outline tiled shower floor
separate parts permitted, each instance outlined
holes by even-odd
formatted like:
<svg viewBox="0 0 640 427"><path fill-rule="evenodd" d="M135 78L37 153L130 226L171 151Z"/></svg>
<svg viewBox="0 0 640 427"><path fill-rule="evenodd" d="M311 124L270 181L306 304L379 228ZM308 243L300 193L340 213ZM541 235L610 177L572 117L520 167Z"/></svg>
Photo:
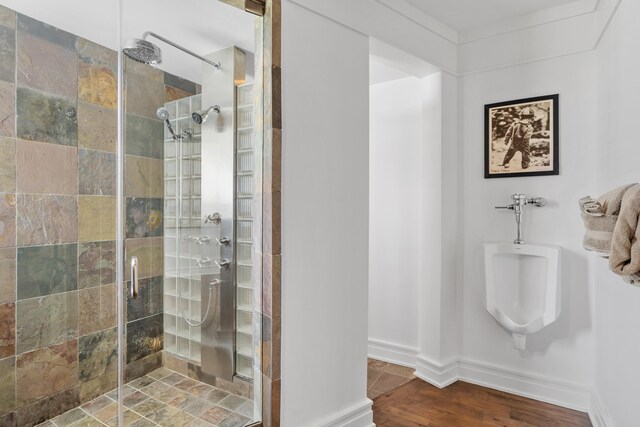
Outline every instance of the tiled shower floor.
<svg viewBox="0 0 640 427"><path fill-rule="evenodd" d="M125 385L123 393L124 415L124 426L140 427L155 426L176 427L180 426L197 427L201 426L214 427L241 427L251 423L253 408L252 401L189 378L165 368L160 368ZM114 390L42 424L39 426L76 427L117 426L116 409L116 394Z"/></svg>

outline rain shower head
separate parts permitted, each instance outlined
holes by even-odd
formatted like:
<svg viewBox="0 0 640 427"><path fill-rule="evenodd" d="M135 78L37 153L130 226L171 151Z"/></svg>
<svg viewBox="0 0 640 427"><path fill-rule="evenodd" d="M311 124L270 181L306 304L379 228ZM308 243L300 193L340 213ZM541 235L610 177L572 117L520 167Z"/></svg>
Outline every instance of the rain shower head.
<svg viewBox="0 0 640 427"><path fill-rule="evenodd" d="M151 65L157 65L162 63L162 56L161 49L153 43L147 41L146 39L149 35L176 48L213 66L216 70L220 70L220 63L213 62L181 46L174 42L152 32L148 31L143 34L142 39L131 38L125 41L123 49L123 53L128 57L138 62Z"/></svg>
<svg viewBox="0 0 640 427"><path fill-rule="evenodd" d="M210 107L206 110L207 111L203 110L196 111L192 113L192 117L193 121L197 124L201 124L205 122L206 121L208 117L210 112L213 111L219 114L220 112L220 107L217 105L215 105Z"/></svg>
<svg viewBox="0 0 640 427"><path fill-rule="evenodd" d="M136 39L134 38L126 40L123 49L123 53L130 58L141 63L151 65L157 65L162 63L162 53L160 48L154 44L143 39Z"/></svg>

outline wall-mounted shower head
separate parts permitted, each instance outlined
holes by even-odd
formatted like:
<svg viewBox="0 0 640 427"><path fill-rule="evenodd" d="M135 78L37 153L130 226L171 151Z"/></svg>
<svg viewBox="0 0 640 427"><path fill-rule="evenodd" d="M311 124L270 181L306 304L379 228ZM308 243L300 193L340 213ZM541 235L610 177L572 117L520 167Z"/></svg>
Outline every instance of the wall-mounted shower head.
<svg viewBox="0 0 640 427"><path fill-rule="evenodd" d="M205 62L213 66L216 70L220 70L220 63L213 62L181 46L174 42L149 31L144 33L142 39L131 38L125 41L123 49L123 53L130 58L138 62L151 65L157 65L162 63L162 56L161 49L153 43L147 41L146 38L150 36L162 41L180 50Z"/></svg>
<svg viewBox="0 0 640 427"><path fill-rule="evenodd" d="M196 111L192 113L192 117L193 121L197 124L200 124L204 123L207 119L211 111L212 111L219 114L220 112L220 107L217 105L215 105L210 107L206 110L202 110Z"/></svg>
<svg viewBox="0 0 640 427"><path fill-rule="evenodd" d="M162 120L168 120L170 117L169 111L164 107L161 107L157 109L157 117Z"/></svg>
<svg viewBox="0 0 640 427"><path fill-rule="evenodd" d="M154 44L143 39L136 39L134 38L126 40L123 49L123 53L130 58L141 63L151 65L157 65L162 63L162 53L160 48Z"/></svg>
<svg viewBox="0 0 640 427"><path fill-rule="evenodd" d="M192 134L192 130L188 129L183 130L180 134L176 134L171 124L170 119L170 114L168 110L164 107L158 108L156 113L158 118L164 121L171 135L174 140L181 140L185 138L191 138Z"/></svg>

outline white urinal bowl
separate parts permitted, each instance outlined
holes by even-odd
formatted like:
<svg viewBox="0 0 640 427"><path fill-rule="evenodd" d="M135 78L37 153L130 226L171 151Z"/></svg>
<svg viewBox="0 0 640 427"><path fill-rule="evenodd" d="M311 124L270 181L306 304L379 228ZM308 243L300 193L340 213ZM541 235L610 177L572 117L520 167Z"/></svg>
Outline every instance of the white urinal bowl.
<svg viewBox="0 0 640 427"><path fill-rule="evenodd" d="M515 347L524 350L527 335L538 331L555 321L560 313L560 247L532 244L497 243L484 243L486 300L486 308L499 324L512 333Z"/></svg>

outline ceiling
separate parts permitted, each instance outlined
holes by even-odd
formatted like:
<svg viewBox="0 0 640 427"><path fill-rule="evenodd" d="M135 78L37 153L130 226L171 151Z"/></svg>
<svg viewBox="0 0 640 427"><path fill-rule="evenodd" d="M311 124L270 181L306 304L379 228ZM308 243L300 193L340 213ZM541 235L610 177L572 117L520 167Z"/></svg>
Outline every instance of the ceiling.
<svg viewBox="0 0 640 427"><path fill-rule="evenodd" d="M576 0L406 0L406 2L428 15L457 31L466 31L501 21L536 12L546 9L570 3L576 2Z"/></svg>

